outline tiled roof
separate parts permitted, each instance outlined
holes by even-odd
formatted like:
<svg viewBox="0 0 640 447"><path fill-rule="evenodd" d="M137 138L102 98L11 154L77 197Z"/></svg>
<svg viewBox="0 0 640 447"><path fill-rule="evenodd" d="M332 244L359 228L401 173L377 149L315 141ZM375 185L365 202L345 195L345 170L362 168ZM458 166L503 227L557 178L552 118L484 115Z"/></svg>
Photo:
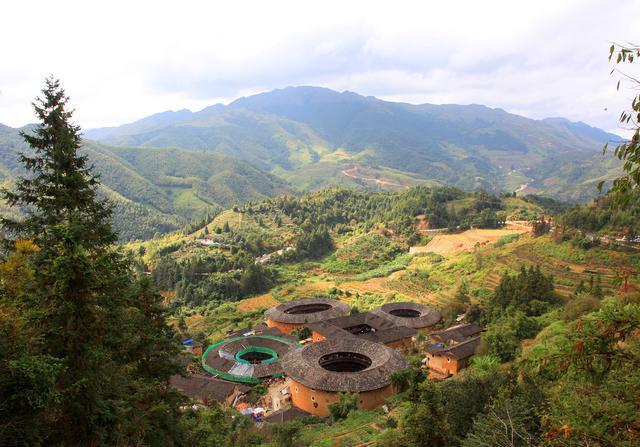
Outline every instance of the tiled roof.
<svg viewBox="0 0 640 447"><path fill-rule="evenodd" d="M355 337L343 337L309 344L302 348L289 351L281 361L286 375L295 381L313 389L336 392L362 392L382 388L390 383L390 376L393 372L408 368L408 360L396 350L379 343L375 343ZM343 372L333 371L323 368L320 364L321 358L334 353L348 353L366 357L371 361L370 365L361 371L353 372Z"/></svg>
<svg viewBox="0 0 640 447"><path fill-rule="evenodd" d="M245 378L260 379L282 373L281 358L286 352L292 349L297 349L298 345L293 339L259 335L239 337L224 340L206 350L204 364L210 368L209 372L214 373L212 370L219 372L221 376L231 380L231 378L224 375L225 374L236 377L241 381ZM236 360L236 356L239 352L252 347L266 348L276 353L277 357L274 361L262 363L250 364Z"/></svg>
<svg viewBox="0 0 640 447"><path fill-rule="evenodd" d="M418 329L428 328L434 325L440 321L442 317L440 312L430 307L419 303L407 302L386 303L378 308L373 310L372 312L396 322L396 324ZM402 311L406 310L419 313L418 315L409 317L394 314Z"/></svg>
<svg viewBox="0 0 640 447"><path fill-rule="evenodd" d="M270 414L264 418L268 422L273 423L284 422L299 418L310 416L310 414L296 407L291 406L291 407L280 409Z"/></svg>
<svg viewBox="0 0 640 447"><path fill-rule="evenodd" d="M411 337L417 333L416 330L399 324L385 317L368 312L330 319L322 322L314 323L306 325L312 330L327 338L353 336L374 342L383 343L389 343Z"/></svg>
<svg viewBox="0 0 640 447"><path fill-rule="evenodd" d="M445 343L451 341L460 342L465 340L482 332L484 329L480 326L476 324L470 324L466 323L450 327L446 329L432 332L430 335L432 339Z"/></svg>
<svg viewBox="0 0 640 447"><path fill-rule="evenodd" d="M430 354L438 356L447 356L459 360L467 358L474 355L480 343L480 337L476 337L451 346L445 346L438 344L433 344L426 347L425 351Z"/></svg>
<svg viewBox="0 0 640 447"><path fill-rule="evenodd" d="M300 324L311 323L341 316L348 315L350 311L349 306L337 300L325 298L307 298L281 304L265 311L265 316L270 320L285 323ZM291 312L293 309L300 306L315 306L320 306L320 310L314 312L302 313Z"/></svg>
<svg viewBox="0 0 640 447"><path fill-rule="evenodd" d="M223 403L237 385L233 383L206 376L194 374L189 376L184 377L179 375L175 375L170 378L170 384L179 390L188 397L204 401L213 401Z"/></svg>

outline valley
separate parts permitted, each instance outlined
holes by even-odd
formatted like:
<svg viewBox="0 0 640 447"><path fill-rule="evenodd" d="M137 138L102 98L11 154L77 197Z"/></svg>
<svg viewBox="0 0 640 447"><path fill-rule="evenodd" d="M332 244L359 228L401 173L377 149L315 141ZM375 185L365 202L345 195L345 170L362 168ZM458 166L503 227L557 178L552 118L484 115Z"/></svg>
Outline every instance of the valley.
<svg viewBox="0 0 640 447"><path fill-rule="evenodd" d="M476 356L482 359L505 355L520 361L548 348L549 331L569 324L574 315L583 315L596 305L591 298L595 293L605 306L640 300L640 251L604 242L591 246L576 242L579 234L565 227L565 215L531 201L510 196L497 198L448 189L418 187L390 193L360 193L338 190L325 191L293 199L273 199L224 212L188 236L175 235L127 246L133 252L144 252L145 264L154 266L148 272L157 286L163 287L169 265L180 265L184 284L176 283L168 304L173 310L172 322L184 337L194 337L206 346L229 340L230 334L261 327L268 318L264 312L300 300L328 300L346 305L353 318L395 303L414 303L428 306L442 313L442 320L432 330L473 320L476 311L489 307L507 274L513 277L535 268L554 282L552 303L526 317L537 329L513 346L510 354L497 354L494 336L504 331L504 320L481 319L486 330ZM388 420L407 419L407 395L402 393L385 400L388 413L377 407L353 411L344 419L327 422L306 419L297 434L299 442L309 446L352 445L377 445L390 435ZM203 237L213 240L238 240L240 249L253 253L244 268L245 273L257 265L270 281L262 289L229 299L229 295L206 295L202 301L186 292L184 285L206 287L207 279L187 273L195 266L200 273L209 259L234 259L237 255L227 249L200 246L195 242ZM301 255L302 245L298 243L310 221L316 227L329 225L333 248L319 247L320 255ZM483 215L490 208L506 225L448 231L447 226L466 225L460 216ZM277 408L267 396L253 405L265 411L264 419L270 421L283 411L297 412L286 399ZM482 373L473 366L458 375L436 384L443 389L456 388ZM401 350L415 366L422 358L423 336L414 337L413 347ZM294 385L285 378L265 381L266 390L286 388L293 394ZM534 235L535 219L553 215L554 226ZM262 262L263 254L284 247L296 248ZM449 218L438 225L436 213L444 206ZM245 245L238 236L253 240L252 245ZM436 232L425 229L437 225Z"/></svg>
<svg viewBox="0 0 640 447"><path fill-rule="evenodd" d="M3 69L0 73L0 447L639 447L640 440L640 47L635 40L640 2L526 2L293 2L52 2L34 0L2 4Z"/></svg>

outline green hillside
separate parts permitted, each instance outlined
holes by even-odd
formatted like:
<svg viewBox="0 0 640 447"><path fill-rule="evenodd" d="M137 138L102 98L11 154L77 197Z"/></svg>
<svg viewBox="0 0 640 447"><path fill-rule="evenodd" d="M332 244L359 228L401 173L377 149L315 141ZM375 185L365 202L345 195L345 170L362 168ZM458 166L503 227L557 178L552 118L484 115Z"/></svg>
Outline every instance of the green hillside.
<svg viewBox="0 0 640 447"><path fill-rule="evenodd" d="M216 105L197 112L167 112L119 127L87 131L87 136L115 145L195 148L218 152L249 161L259 167L288 179L301 188L308 190L329 186L387 187L410 186L421 180L430 180L471 190L482 188L496 192L520 190L524 193L546 194L573 201L584 201L598 195L594 186L599 180L611 180L619 165L601 155L602 145L620 138L587 125L558 118L534 120L479 105L414 105L388 102L347 92L339 93L328 89L312 87L291 87L239 99L227 106ZM358 181L344 172L354 168L375 171L383 182ZM408 177L398 182L397 174L403 174Z"/></svg>
<svg viewBox="0 0 640 447"><path fill-rule="evenodd" d="M516 191L520 194L537 194L575 202L585 201L596 196L598 182L613 178L619 172L619 163L611 157L603 158L600 147L614 136L581 123L574 123L558 118L537 121L482 106L432 105L413 105L387 102L374 98L310 87L284 89L240 99L228 106L216 105L196 113L185 110L161 113L124 126L86 131L86 136L102 141L85 140L84 148L103 180L102 191L116 206L115 222L123 240L151 237L156 234L174 231L209 214L240 204L297 191L312 191L333 187L372 191L400 191L413 186L455 185L468 191L482 189L493 192ZM24 147L16 129L0 125L0 182L8 186L18 173L17 155Z"/></svg>
<svg viewBox="0 0 640 447"><path fill-rule="evenodd" d="M151 238L154 234L169 232L183 227L188 223L212 213L246 201L254 201L291 191L290 187L282 180L264 172L245 162L216 153L181 149L165 149L112 147L86 140L83 148L102 180L101 192L112 201L115 207L114 222L122 240ZM17 161L18 153L26 149L16 129L0 125L0 182L9 187L16 176L22 174Z"/></svg>
<svg viewBox="0 0 640 447"><path fill-rule="evenodd" d="M302 274L298 269L282 271L265 266L259 272L269 280L255 288L241 285L242 275L254 275L256 257L287 247L296 247L296 254L288 253L295 261L323 259L321 267L323 272L343 282L352 279L363 280L386 275L406 268L410 259L407 255L408 247L428 243L430 236L423 230L428 226L440 228L447 227L456 232L477 228L495 229L499 234L504 220L530 220L554 211L528 198L498 197L485 193L468 193L452 187L414 187L403 191L374 193L340 189L326 190L298 197L289 196L273 198L221 213L204 226L186 235L173 234L128 246L136 253L144 246L145 261L154 264L154 279L158 288L175 293L176 300L190 304L241 298L248 293L260 291L276 282ZM225 245L222 249L203 246L196 239L209 235ZM193 265L193 271L185 267L185 263ZM208 278L203 272L216 272Z"/></svg>
<svg viewBox="0 0 640 447"><path fill-rule="evenodd" d="M353 313L365 312L386 303L405 301L425 303L440 310L444 319L438 328L453 325L458 319L483 325L482 343L469 368L445 381L427 381L420 368L425 342L423 335L416 337L414 348L405 350L412 366L406 373L408 384L386 402L387 409L353 410L340 419L309 418L281 425L297 441L293 445L326 446L357 445L419 445L424 436L447 436L438 445L465 446L468 439L481 439L476 445L513 445L485 438L495 431L482 431L490 416L499 422L513 416L521 430L555 435L568 420L576 437L613 440L603 445L634 445L635 433L626 429L637 422L637 378L631 373L637 361L640 254L637 249L604 242L587 243L581 231L617 232L637 221L638 207L616 212L604 203L567 209L563 204L539 197L499 197L454 189L417 187L400 192L368 193L335 189L297 197L276 198L222 213L204 227L188 236L174 235L128 246L135 253L143 253L152 281L169 297L172 320L184 338L194 337L209 345L225 338L228 333L263 321L265 309L283 302L312 296L336 299L350 306ZM527 228L490 228L480 224L492 212L502 219L527 220L554 213L555 230L535 235ZM296 253L282 256L265 265L256 265L254 257L287 245L296 247ZM332 241L328 250L299 252L326 228ZM420 221L434 222L459 229L436 235L420 234ZM196 239L207 232L234 245L232 249L201 246ZM276 431L255 429L257 445L273 445ZM618 358L601 369L598 358L604 355ZM451 430L440 430L443 424L431 425L431 412ZM470 233L474 242L458 250ZM453 241L448 251L436 242ZM625 403L614 407L601 405L612 401ZM409 246L427 249L409 254ZM559 445L588 445L584 443L566 444L562 434ZM606 423L620 417L618 426ZM432 426L438 427L435 435L429 435Z"/></svg>

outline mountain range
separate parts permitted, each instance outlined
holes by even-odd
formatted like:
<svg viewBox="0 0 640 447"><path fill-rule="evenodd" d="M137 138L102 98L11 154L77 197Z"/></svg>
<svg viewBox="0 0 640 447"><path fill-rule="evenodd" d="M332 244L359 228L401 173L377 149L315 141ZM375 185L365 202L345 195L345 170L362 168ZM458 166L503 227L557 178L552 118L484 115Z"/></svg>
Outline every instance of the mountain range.
<svg viewBox="0 0 640 447"><path fill-rule="evenodd" d="M450 184L469 190L481 188L494 192L517 191L522 194L534 193L574 202L589 200L597 195L597 182L614 178L620 172L620 165L613 157L601 155L604 143L619 141L619 137L583 123L575 123L562 118L535 120L480 105L418 105L390 102L349 92L339 92L319 87L289 87L239 99L227 105L217 104L196 112L185 110L162 112L122 126L86 130L84 149L102 177L105 194L114 200L119 211L118 224L124 238L143 238L179 227L206 212L283 193L337 186L376 189L398 189L417 184ZM8 184L20 171L16 158L17 152L25 149L16 129L0 125L0 182Z"/></svg>
<svg viewBox="0 0 640 447"><path fill-rule="evenodd" d="M112 145L199 149L217 152L248 161L263 170L280 176L299 188L310 189L337 184L356 184L387 187L404 186L427 180L454 185L471 190L479 188L497 191L521 189L528 193L541 193L572 201L582 201L595 197L597 181L610 179L619 167L611 158L602 158L602 148L605 143L620 140L617 136L587 125L558 118L535 120L479 105L417 105L389 102L348 92L339 92L317 87L290 87L239 99L226 106L218 104L194 113L188 110L161 113L124 126L89 130L86 136Z"/></svg>

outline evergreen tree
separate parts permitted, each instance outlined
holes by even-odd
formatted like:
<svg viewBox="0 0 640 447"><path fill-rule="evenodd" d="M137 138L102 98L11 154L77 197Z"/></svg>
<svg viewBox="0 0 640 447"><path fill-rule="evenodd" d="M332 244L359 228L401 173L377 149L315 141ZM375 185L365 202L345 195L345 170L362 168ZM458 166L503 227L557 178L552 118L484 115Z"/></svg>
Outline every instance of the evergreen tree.
<svg viewBox="0 0 640 447"><path fill-rule="evenodd" d="M106 202L97 199L98 179L87 165L87 156L78 154L81 143L80 127L71 123L72 111L68 109L68 99L58 80L49 77L42 92L43 96L33 103L36 114L41 123L32 133L21 132L22 136L34 152L20 155L19 160L31 175L18 180L14 191L3 190L3 198L12 206L26 206L30 211L27 218L21 221L2 219L4 227L29 237L36 237L41 241L50 237L55 240L61 237L58 225L64 224L68 231L67 235L89 247L104 247L116 241L110 221L112 211Z"/></svg>
<svg viewBox="0 0 640 447"><path fill-rule="evenodd" d="M434 384L427 379L419 385L417 390L418 394L416 399L411 402L403 415L401 423L402 431L408 445L414 446L435 447L444 447L447 443L447 439L449 432L449 428L445 416L444 407L441 396Z"/></svg>
<svg viewBox="0 0 640 447"><path fill-rule="evenodd" d="M30 260L33 271L33 283L28 293L2 295L3 300L17 300L13 304L27 327L39 328L33 343L37 350L34 354L50 361L47 378L52 387L46 395L54 398L36 402L43 417L30 444L95 445L147 444L156 445L172 445L176 426L176 396L168 397L166 379L179 368L169 359L175 353L163 315L147 288L134 286L129 261L112 247L116 237L110 222L111 206L98 198L99 181L87 164L86 156L79 154L81 136L79 127L71 123L72 112L68 107L68 99L58 80L50 78L33 106L41 123L33 132L22 134L32 151L19 157L29 175L18 180L14 191L3 191L3 197L10 205L23 207L28 212L23 220L2 219L10 236L30 239L37 249ZM23 444L19 439L7 439L7 444ZM1 394L11 394L11 390L2 389ZM0 361L12 363L4 357Z"/></svg>

